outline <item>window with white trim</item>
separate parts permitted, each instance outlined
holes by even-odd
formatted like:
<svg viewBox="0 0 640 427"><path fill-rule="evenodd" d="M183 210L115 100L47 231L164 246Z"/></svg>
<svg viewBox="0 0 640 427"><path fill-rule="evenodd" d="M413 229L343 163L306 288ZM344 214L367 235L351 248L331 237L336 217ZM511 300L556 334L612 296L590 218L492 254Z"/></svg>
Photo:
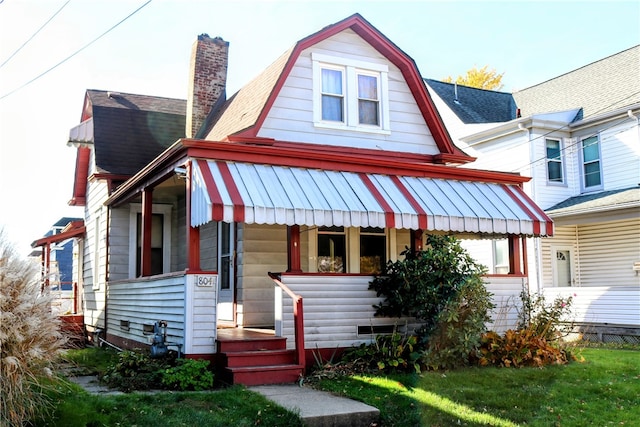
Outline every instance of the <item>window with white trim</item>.
<svg viewBox="0 0 640 427"><path fill-rule="evenodd" d="M343 273L366 274L370 275L379 274L383 271L387 261L388 245L388 237L385 229L373 227L349 228L333 226L331 227L318 227L315 231L316 246L314 255L316 260L316 271L320 273Z"/></svg>
<svg viewBox="0 0 640 427"><path fill-rule="evenodd" d="M492 241L493 245L493 274L509 274L510 267L509 252L509 243L508 239L496 239Z"/></svg>
<svg viewBox="0 0 640 427"><path fill-rule="evenodd" d="M346 270L346 236L344 227L319 227L317 233L317 271L321 273L344 273Z"/></svg>
<svg viewBox="0 0 640 427"><path fill-rule="evenodd" d="M346 58L328 56L323 54L312 53L314 89L314 126L372 132L388 134L390 129L389 122L388 89L388 66L384 64L372 63Z"/></svg>
<svg viewBox="0 0 640 427"><path fill-rule="evenodd" d="M564 183L564 172L561 141L558 139L545 138L546 153L547 173L547 179L549 183Z"/></svg>
<svg viewBox="0 0 640 427"><path fill-rule="evenodd" d="M586 138L581 141L582 180L583 190L591 190L600 189L602 186L602 176L599 138L597 135Z"/></svg>

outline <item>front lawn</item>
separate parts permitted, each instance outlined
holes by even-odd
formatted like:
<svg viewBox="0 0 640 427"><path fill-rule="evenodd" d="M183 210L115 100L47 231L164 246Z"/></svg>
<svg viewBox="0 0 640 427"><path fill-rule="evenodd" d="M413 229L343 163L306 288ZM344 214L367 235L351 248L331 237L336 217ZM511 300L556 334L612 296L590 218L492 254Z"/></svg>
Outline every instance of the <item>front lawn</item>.
<svg viewBox="0 0 640 427"><path fill-rule="evenodd" d="M383 425L402 426L448 426L452 425L473 426L487 425L500 426L574 426L637 425L640 415L638 400L640 393L640 350L585 349L580 352L586 361L542 368L468 368L444 372L427 372L420 375L400 375L384 377L370 376L355 376L321 381L318 386L322 389L363 401L380 409Z"/></svg>

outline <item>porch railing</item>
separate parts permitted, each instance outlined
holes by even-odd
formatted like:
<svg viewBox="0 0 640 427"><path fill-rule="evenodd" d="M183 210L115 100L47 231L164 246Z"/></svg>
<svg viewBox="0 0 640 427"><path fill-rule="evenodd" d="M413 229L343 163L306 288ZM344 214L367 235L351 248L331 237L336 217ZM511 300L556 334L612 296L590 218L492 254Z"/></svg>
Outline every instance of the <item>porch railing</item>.
<svg viewBox="0 0 640 427"><path fill-rule="evenodd" d="M268 274L275 284L291 298L293 302L293 306L294 326L296 361L299 365L304 366L306 362L305 357L304 321L303 308L303 300L302 296L296 294L292 291L280 280L280 276L277 274L269 272ZM276 328L276 334L278 334L278 328ZM275 312L279 312L277 308Z"/></svg>

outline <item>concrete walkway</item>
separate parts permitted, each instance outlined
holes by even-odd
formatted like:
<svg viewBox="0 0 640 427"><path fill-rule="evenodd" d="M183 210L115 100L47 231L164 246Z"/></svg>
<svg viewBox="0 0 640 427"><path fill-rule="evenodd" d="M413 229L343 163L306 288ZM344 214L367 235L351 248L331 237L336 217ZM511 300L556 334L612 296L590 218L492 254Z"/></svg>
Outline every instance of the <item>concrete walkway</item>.
<svg viewBox="0 0 640 427"><path fill-rule="evenodd" d="M377 426L380 414L378 409L360 402L341 397L335 396L329 393L302 386L285 384L287 385L270 385L249 387L249 390L256 392L283 407L299 414L305 425L311 427L370 427Z"/></svg>
<svg viewBox="0 0 640 427"><path fill-rule="evenodd" d="M317 390L307 387L291 384L270 385L247 387L252 391L260 394L281 406L299 415L306 426L311 427L370 427L377 426L380 414L378 409L360 402L341 397L335 396L327 392ZM77 384L90 393L100 395L115 395L123 393L100 384L96 376L81 376L68 375L68 380Z"/></svg>

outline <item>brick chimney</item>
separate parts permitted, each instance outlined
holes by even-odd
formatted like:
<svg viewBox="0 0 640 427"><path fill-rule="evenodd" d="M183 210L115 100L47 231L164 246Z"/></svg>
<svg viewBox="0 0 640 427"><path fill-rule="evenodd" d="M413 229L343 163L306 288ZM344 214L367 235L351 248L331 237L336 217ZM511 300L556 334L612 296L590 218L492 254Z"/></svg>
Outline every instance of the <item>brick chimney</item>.
<svg viewBox="0 0 640 427"><path fill-rule="evenodd" d="M204 122L212 107L225 92L228 57L228 49L229 43L219 37L211 38L206 34L201 34L192 47L190 66L189 87L187 99L186 124L186 136L190 138L194 137Z"/></svg>

